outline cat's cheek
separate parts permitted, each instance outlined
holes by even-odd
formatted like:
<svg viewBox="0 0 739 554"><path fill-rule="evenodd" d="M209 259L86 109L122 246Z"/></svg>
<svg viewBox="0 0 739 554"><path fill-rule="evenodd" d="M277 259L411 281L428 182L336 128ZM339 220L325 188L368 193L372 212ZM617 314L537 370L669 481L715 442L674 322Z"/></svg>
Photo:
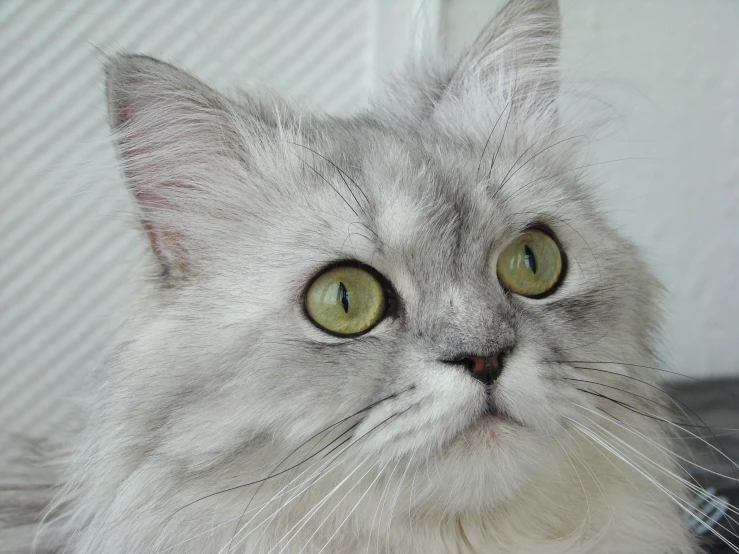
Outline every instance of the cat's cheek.
<svg viewBox="0 0 739 554"><path fill-rule="evenodd" d="M513 421L525 427L548 433L561 429L561 419L564 403L557 382L551 379L551 368L535 356L525 352L519 352L509 360L505 371L499 380L493 393L494 400L499 409Z"/></svg>
<svg viewBox="0 0 739 554"><path fill-rule="evenodd" d="M440 456L458 436L477 422L483 414L486 400L484 391L467 375L444 364L428 362L408 365L402 377L403 384L412 383L414 388L392 402L385 403L370 413L356 432L358 437L366 434L363 448L384 459L395 459L408 455Z"/></svg>

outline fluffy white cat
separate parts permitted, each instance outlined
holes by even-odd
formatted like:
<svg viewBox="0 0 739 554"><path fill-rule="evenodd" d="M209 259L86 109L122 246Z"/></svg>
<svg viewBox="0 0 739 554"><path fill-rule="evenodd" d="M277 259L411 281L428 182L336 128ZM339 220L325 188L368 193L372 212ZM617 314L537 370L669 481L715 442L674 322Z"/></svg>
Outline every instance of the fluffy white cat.
<svg viewBox="0 0 739 554"><path fill-rule="evenodd" d="M651 347L658 323L656 284L635 248L612 229L593 205L576 156L577 136L558 117L559 15L552 0L512 0L455 63L430 58L401 75L372 109L344 119L295 111L274 97L225 97L175 67L143 56L117 56L107 67L107 102L122 166L163 272L155 291L142 302L98 373L82 429L39 457L63 463L63 472L25 459L4 480L15 485L1 492L0 553L29 552L65 554L182 553L391 553L690 554L699 549L683 525L686 484L671 437L668 398L653 384Z"/></svg>

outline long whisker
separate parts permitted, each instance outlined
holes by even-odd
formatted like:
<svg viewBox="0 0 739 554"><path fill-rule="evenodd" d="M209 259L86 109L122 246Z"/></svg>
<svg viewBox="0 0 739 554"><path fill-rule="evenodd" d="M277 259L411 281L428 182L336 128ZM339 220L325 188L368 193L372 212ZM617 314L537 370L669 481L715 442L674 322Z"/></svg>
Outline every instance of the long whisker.
<svg viewBox="0 0 739 554"><path fill-rule="evenodd" d="M333 424L327 428L315 434L287 455L261 483L260 486L250 500L242 514L242 518L247 511L251 503L267 479L280 475L297 467L299 464L275 474L275 472L280 466L304 445L323 433L345 422L349 419L358 415L366 412L379 404L411 390L414 387L410 387L402 391L395 393L373 403ZM309 455L302 463L313 458L319 454L326 448L330 447L334 442L350 432L359 425L359 422L352 426L323 448L314 453ZM335 448L328 452L324 458L330 454L347 441L344 441ZM236 526L237 532L241 523L241 518ZM347 440L351 438L350 434Z"/></svg>
<svg viewBox="0 0 739 554"><path fill-rule="evenodd" d="M735 468L739 467L735 462L722 451L718 449L697 435L689 431L684 427L692 427L705 428L705 426L692 425L684 423L673 422L664 418L637 410L632 406L626 403L618 401L602 394L580 388L576 388L582 392L594 395L610 401L622 407L640 415L678 427L683 431L700 440L712 449L720 453L722 457L729 461L732 468L733 478L709 469L694 463L670 451L671 454L678 457L685 462L706 472L714 474L723 478L739 481L736 476Z"/></svg>
<svg viewBox="0 0 739 554"><path fill-rule="evenodd" d="M510 101L503 109L497 118L491 131L486 141L479 160L476 172L476 175L479 175L480 170L487 148L492 137L503 115L507 111Z"/></svg>
<svg viewBox="0 0 739 554"><path fill-rule="evenodd" d="M736 467L739 467L725 452L725 448L715 433L715 429L707 425L694 410L666 391L652 383L632 376L597 368L592 368L584 366L571 366L577 369L587 370L609 374L636 381L640 383L656 390L668 397L679 406L692 414L703 426L711 435L718 447L714 446L703 438L691 433L691 435L698 439L708 447L712 455L716 453L720 454L724 459L729 461L733 477L737 479ZM738 431L735 429L726 429L722 428L718 430L733 431ZM649 366L638 366L647 369L656 369ZM568 363L565 360L556 363ZM615 364L618 362L601 362ZM588 363L586 362L572 362L575 363ZM620 364L628 366L631 364ZM682 430L687 432L687 428Z"/></svg>
<svg viewBox="0 0 739 554"><path fill-rule="evenodd" d="M677 415L681 415L675 409L664 404L659 403L648 397L617 387L596 381L595 381L565 377L555 378L557 380L584 383L605 387L611 389L617 390L621 392L647 401L655 404L664 410L669 411Z"/></svg>
<svg viewBox="0 0 739 554"><path fill-rule="evenodd" d="M660 403L654 401L650 398L599 382L587 380L570 378L560 378L557 380L562 380L586 383L605 387L617 390L651 402L664 409L677 415L677 411ZM704 421L696 415L703 425L692 425L696 427L707 429L711 434L720 446L717 436L710 427L706 425ZM697 439L705 444L711 445L703 437L690 433L692 439ZM621 420L599 408L597 408L611 418L621 422ZM718 465L718 460L714 451L709 449L716 465ZM674 422L673 423L681 427L689 426L689 424ZM737 475L733 466L729 466L735 479ZM592 391L587 391L577 388L581 391L592 394ZM686 437L679 437L681 441L685 441ZM684 416L688 416L684 409L682 410ZM609 400L613 401L613 399L607 398ZM729 461L732 460L726 456Z"/></svg>
<svg viewBox="0 0 739 554"><path fill-rule="evenodd" d="M328 465L334 460L327 462L316 461L306 467L296 476L295 476L284 486L269 500L254 508L255 514L244 524L247 525L255 518L272 502L302 487L301 485L291 488L295 480L311 470L317 465L321 465L321 467L309 477L307 481L310 481L314 476L318 474ZM196 534L175 544L157 551L157 554L169 551L198 537L212 532L212 531L229 523L237 521L237 529L239 528L244 516L249 512L248 507L240 515L229 519L206 530ZM350 429L354 428L359 424L355 424ZM341 436L345 435L346 431L340 435ZM250 501L254 499L253 495ZM333 443L333 440L329 445Z"/></svg>
<svg viewBox="0 0 739 554"><path fill-rule="evenodd" d="M287 541L280 551L281 553L286 548L299 531L307 524L310 519L330 498L342 485L352 478L352 476L367 462L364 460L357 464L355 468L334 487L325 497L304 516L294 524L280 540L276 541L275 546L267 552L272 552L297 528L297 530L291 539ZM237 545L247 537L243 537L235 546L239 546Z"/></svg>
<svg viewBox="0 0 739 554"><path fill-rule="evenodd" d="M633 451L638 456L660 471L696 494L701 493L716 499L696 482L692 483L681 477L675 473L657 464L635 448L619 438L590 418L586 417L589 421L624 444L628 449ZM647 443L655 447L672 458L674 460L675 458L706 471L711 471L694 463L651 439L642 433L623 425L618 425L623 429L635 435ZM739 514L739 510L730 505L726 508L731 513ZM575 404L579 407L601 417L604 417L585 407ZM735 523L731 517L729 523Z"/></svg>
<svg viewBox="0 0 739 554"><path fill-rule="evenodd" d="M266 482L266 480L262 481L257 489L250 499L242 513L236 525L236 528L231 540L238 534L238 531L241 527L241 523L245 514L247 513L252 502ZM351 426L330 442L323 448L316 452L315 455L319 454L322 450L331 446L335 441L340 440L343 436L348 434L351 439L351 432L362 422L360 421ZM268 478L280 475L285 472L274 473L278 467L296 451L293 451L276 466ZM305 461L312 459L314 455L310 453L309 454ZM299 464L287 470L294 469L302 464ZM313 465L313 464L307 468L309 470ZM251 519L253 520L259 512ZM306 471L304 471L299 474L301 475ZM228 551L231 550L230 544ZM341 444L345 442L344 440Z"/></svg>
<svg viewBox="0 0 739 554"><path fill-rule="evenodd" d="M250 530L233 545L229 544L229 551L245 541L252 533L263 527L262 534L266 533L268 527L285 507L298 499L317 483L322 480L339 467L341 462L335 463L349 447L348 445L329 460L324 462L320 462L320 467L301 483L290 491L293 494L262 522ZM231 543L242 532L247 530L250 523L255 519L259 512L256 513L231 537ZM304 474L307 470L304 470L296 477L292 479L288 486L298 477Z"/></svg>
<svg viewBox="0 0 739 554"><path fill-rule="evenodd" d="M716 498L701 487L693 484L671 471L657 464L625 441L606 429L601 425L586 416L586 419L610 436L624 447L632 452L638 457L667 476L673 479L693 492L699 492L712 498ZM643 434L626 426L620 425L623 429L636 435L646 442L654 446L671 456L675 456L684 461L692 463L652 440ZM700 510L697 510L705 517L728 532L732 532L731 531ZM602 418L603 416L585 406L575 405ZM733 523L738 523L732 517L726 516L733 531ZM727 507L728 511L739 514L739 510L729 505ZM569 418L568 419L577 425L583 425ZM665 490L670 497L675 495ZM624 456L618 456L620 457L625 460ZM651 481L656 485L656 481Z"/></svg>
<svg viewBox="0 0 739 554"><path fill-rule="evenodd" d="M545 147L532 156L511 173L510 171L502 181L492 196L495 197L508 181L516 175L520 170L546 151L558 145L568 141L580 138L588 138L583 135L577 135L560 140Z"/></svg>
<svg viewBox="0 0 739 554"><path fill-rule="evenodd" d="M288 143L305 149L311 152L325 161L334 167L344 182L347 188L353 197L358 206L362 206L361 205L358 199L351 189L348 182L346 180L347 177L351 182L364 197L367 207L369 207L370 203L369 199L362 189L356 182L347 172L343 170L334 162L313 149L305 145L296 142L288 141Z"/></svg>
<svg viewBox="0 0 739 554"><path fill-rule="evenodd" d="M739 478L727 476L700 465L684 457L653 441L638 431L620 422L617 425L633 434L637 435L644 440L649 442L664 452L679 459L684 462L704 471L732 481L739 482ZM680 427L681 430L692 435L692 436L696 437L698 436L686 429L682 429L679 425L667 420L661 420L665 423ZM737 464L722 452L719 453L731 463L738 468ZM575 404L577 406L588 411L592 412L592 409ZM603 416L597 413L601 418Z"/></svg>
<svg viewBox="0 0 739 554"><path fill-rule="evenodd" d="M590 501L588 497L586 488L578 470L577 467L564 444L554 434L553 436L556 442L557 442L567 458L580 484L584 499L586 503L586 511L583 517L583 520L579 527L585 527L591 515ZM555 421L553 417L551 421Z"/></svg>
<svg viewBox="0 0 739 554"><path fill-rule="evenodd" d="M304 519L306 520L297 531L298 532L306 525L309 519L328 499L335 491L339 489L360 466L360 464L344 479L316 506L305 516L300 520L290 529L286 535L292 532L299 523ZM386 423L399 416L407 412L411 408L406 408L405 410L392 414L365 433L350 445L346 447L345 451L352 446ZM283 548L280 552L284 550L292 539L292 537L283 547ZM285 539L284 538L278 541L276 546ZM356 487L356 484L355 484L352 488Z"/></svg>
<svg viewBox="0 0 739 554"><path fill-rule="evenodd" d="M395 508L399 496L407 473L410 466L413 458L413 453L408 458L405 469L402 474L398 486L397 490L392 502L388 516L387 529L387 535L386 539L387 549L388 553L390 550L390 537L392 521Z"/></svg>
<svg viewBox="0 0 739 554"><path fill-rule="evenodd" d="M369 435L379 428L395 418L407 412L410 408L410 407L403 410L392 414L374 426L369 430L352 442L337 454L327 463L330 465L350 448ZM232 536L231 541L228 546L228 551L230 551L232 547L236 547L240 543L244 541L253 530L248 533L245 537L240 538L238 542L232 545L235 538L240 532L238 529L237 532ZM410 390L411 387L405 390ZM307 486L312 486L312 483ZM320 451L315 454L321 453ZM396 396L401 393L397 393ZM327 472L324 472L323 476Z"/></svg>
<svg viewBox="0 0 739 554"><path fill-rule="evenodd" d="M325 517L318 525L314 531L311 535L306 541L306 543L303 547L299 552L299 554L303 552L323 526L330 518L333 513L338 509L341 504L349 495L362 481L369 473L375 469L379 462L375 462L361 477L357 479L356 483L351 487L349 489L344 495L329 512ZM280 552L284 551L290 541L288 541ZM370 491L369 487L366 492L362 496L362 498ZM319 508L326 502L325 501L316 507ZM320 552L324 550L328 544L327 542ZM331 538L338 532L338 527L334 534ZM348 516L344 521L350 517ZM308 523L307 520L304 525ZM378 476L382 473L378 473ZM302 529L303 525L299 530ZM376 476L375 480L378 478ZM361 502L361 497L360 500ZM329 541L330 543L330 538Z"/></svg>
<svg viewBox="0 0 739 554"><path fill-rule="evenodd" d="M695 427L704 428L704 426L678 422L673 422L662 417L644 412L627 403L610 397L604 394L578 387L574 387L578 390L584 393L592 395L609 401L632 412L654 420L675 425L679 425L681 427Z"/></svg>
<svg viewBox="0 0 739 554"><path fill-rule="evenodd" d="M353 212L355 216L359 218L359 214L354 208L331 182L325 177L314 167L301 157L296 154L293 154L298 158L330 187L331 187L349 208Z"/></svg>
<svg viewBox="0 0 739 554"><path fill-rule="evenodd" d="M247 532L240 538L236 544L232 544L236 537L241 533L247 530L250 524L269 503L265 503L264 507L255 514L241 526L240 522L237 530L232 536L229 545L229 551L245 541L250 535L261 527L263 528L262 534L266 533L268 527L285 507L298 499L312 487L322 480L341 465L336 462L346 449L338 453L330 460L323 462L319 461L315 462L291 479L291 481L282 489L289 488L292 484L297 479L306 473L316 465L320 466L301 483L289 490L290 497L286 501L282 501L278 507L262 522Z"/></svg>
<svg viewBox="0 0 739 554"><path fill-rule="evenodd" d="M505 196L503 201L507 203L524 192L529 188L539 182L557 177L570 172L597 166L626 161L646 161L650 158L634 157L627 157L611 160L607 160L600 162L591 163L569 168L558 172L533 179L527 183L517 188L516 191L509 195Z"/></svg>
<svg viewBox="0 0 739 554"><path fill-rule="evenodd" d="M583 366L570 366L576 369L586 370L604 373L636 381L656 390L667 396L677 404L683 407L700 420L699 416L688 406L671 394L654 384L642 379L633 376L611 371L598 368L594 368ZM716 429L730 431L739 431L739 429L721 428L713 428ZM571 362L574 363L612 363L617 364L617 362ZM552 361L555 363L570 363L567 361ZM639 366L648 369L657 369L646 366ZM712 429L708 426L703 421L705 428ZM619 364L628 366L631 364Z"/></svg>
<svg viewBox="0 0 739 554"><path fill-rule="evenodd" d="M366 490L354 506L347 515L337 527L333 534L329 538L326 543L318 553L319 554L325 550L328 545L340 530L346 522L351 516L365 497L372 489L383 473L390 461L388 460L385 464L377 473L374 479L369 485Z"/></svg>
<svg viewBox="0 0 739 554"><path fill-rule="evenodd" d="M338 421L316 433L307 439L292 451L279 463L277 467L282 464L306 444L320 435L358 415L366 412L383 402L397 397L413 389L413 386L402 391L390 395L372 403L369 405ZM231 487L209 494L191 502L180 508L172 514L174 516L180 511L198 502L214 496L263 482L281 475L297 467L321 453L320 450L304 460L288 468L277 473L272 472L265 478L252 481Z"/></svg>
<svg viewBox="0 0 739 554"><path fill-rule="evenodd" d="M369 530L368 547L367 551L369 551L371 540L372 534L378 514L384 502L385 496L393 476L398 467L400 461L398 460L395 464L390 474L386 479L385 485L379 499L378 498L377 505ZM379 534L378 532L377 540L377 544L379 549ZM379 522L378 525L379 528Z"/></svg>
<svg viewBox="0 0 739 554"><path fill-rule="evenodd" d="M660 483L640 466L613 445L607 442L590 429L578 422L570 418L567 418L581 434L611 453L639 473L659 490L665 494L689 515L698 521L702 522L695 512L697 511L717 525L728 531L725 527L710 516L706 514L699 509L694 511L690 505ZM739 553L738 549L727 542L715 529L711 528L713 533L727 544L730 548ZM615 440L620 440L619 438L614 436ZM624 443L627 447L630 445Z"/></svg>
<svg viewBox="0 0 739 554"><path fill-rule="evenodd" d="M682 485L695 492L700 492L708 494L702 487L693 484L671 471L657 464L625 441L603 427L591 419L586 417L590 422L610 436L623 446L634 453L638 457ZM646 436L623 425L624 429L635 434L648 443L659 448L669 455L675 455L674 453L651 440ZM601 417L601 415L583 406L577 405L581 408ZM729 510L739 514L739 511L729 505ZM567 418L574 423L581 426L582 424L576 422L570 418Z"/></svg>
<svg viewBox="0 0 739 554"><path fill-rule="evenodd" d="M294 482L295 480L301 476L301 475L306 472L302 471L299 475L295 476L292 477L290 483ZM351 435L350 434L347 438L339 443L339 447L340 446L344 444L349 440L351 439ZM334 442L342 437L345 433L340 434L336 439L331 441L327 446L329 446ZM311 450L308 454L312 454L314 449L318 447L320 443L320 440ZM278 511L282 509L283 505L283 501L282 500L280 504L278 507ZM321 459L324 459L329 455L327 454L323 456L322 455ZM357 425L352 425L352 431L356 426ZM312 477L311 477L305 482L309 482ZM331 461L328 463L330 466ZM334 449L333 448L332 453ZM297 471L297 470L298 469L294 470ZM307 489L308 488L304 489L307 490Z"/></svg>
<svg viewBox="0 0 739 554"><path fill-rule="evenodd" d="M284 508L299 498L315 485L340 466L341 462L331 465L345 452L342 450L332 459L327 462L323 462L322 466L318 469L300 485L294 489L296 491L287 501L271 514L261 523L244 534L233 546L229 545L229 553L232 548L236 548L248 539L250 535L262 527L262 534L266 533L269 525L273 522ZM249 524L254 519L253 516L231 539L232 542L242 531L247 531ZM364 459L350 474L351 475L367 461ZM309 517L313 510L312 508L307 515ZM275 544L275 548L279 545L279 541Z"/></svg>
<svg viewBox="0 0 739 554"><path fill-rule="evenodd" d="M696 381L701 381L701 379L674 371L652 366L628 363L617 361L595 361L573 360L550 360L551 362L556 363L579 364L597 364L618 365L652 370L674 375L689 379ZM587 370L591 368L583 368Z"/></svg>
<svg viewBox="0 0 739 554"><path fill-rule="evenodd" d="M737 474L738 465L731 457L726 454L726 450L714 429L707 425L695 411L681 401L658 386L638 378L598 368L590 368L582 366L574 366L580 369L606 373L630 379L653 388L671 399L683 412L685 416L691 419L687 412L697 419L713 438L715 445L709 442L703 437L696 434L687 429L685 424L676 424L672 422L668 422L684 432L692 439L696 439L708 448L708 451L714 460L716 471L705 468L694 463L688 462L693 467L717 476L735 481L739 481ZM651 366L632 364L620 364L629 367L638 367L650 370L661 369ZM719 457L729 463L727 467L722 468L719 463ZM618 364L615 360L601 363ZM696 478L691 474L690 478L697 483ZM686 440L682 436L680 440ZM731 477L725 474L730 473Z"/></svg>
<svg viewBox="0 0 739 554"><path fill-rule="evenodd" d="M271 498L253 509L257 513L244 525L247 525L273 501L286 495L302 487L300 485L290 488L296 479L300 477L322 462L315 461L304 469ZM156 554L167 552L192 540L209 533L232 522L242 519L247 511L238 516L231 518L181 541L177 543L157 551ZM327 464L324 463L322 467L312 475L317 475Z"/></svg>

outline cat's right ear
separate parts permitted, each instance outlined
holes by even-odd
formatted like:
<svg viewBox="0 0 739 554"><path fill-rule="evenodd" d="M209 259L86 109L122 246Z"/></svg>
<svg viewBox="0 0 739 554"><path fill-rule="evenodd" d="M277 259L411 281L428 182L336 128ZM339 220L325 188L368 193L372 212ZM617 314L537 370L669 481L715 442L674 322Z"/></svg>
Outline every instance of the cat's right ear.
<svg viewBox="0 0 739 554"><path fill-rule="evenodd" d="M509 0L498 13L483 29L469 49L463 54L455 71L447 84L442 101L477 103L486 97L503 104L508 104L514 114L520 117L552 120L556 118L556 103L560 86L559 56L560 52L560 18L557 0Z"/></svg>
<svg viewBox="0 0 739 554"><path fill-rule="evenodd" d="M239 165L242 139L229 101L185 72L169 64L145 56L120 56L110 60L106 68L106 87L110 122L128 185L140 209L142 222L155 253L169 276L186 276L196 265L199 250L205 248L196 219L199 213L213 209L214 183L227 177L219 173Z"/></svg>

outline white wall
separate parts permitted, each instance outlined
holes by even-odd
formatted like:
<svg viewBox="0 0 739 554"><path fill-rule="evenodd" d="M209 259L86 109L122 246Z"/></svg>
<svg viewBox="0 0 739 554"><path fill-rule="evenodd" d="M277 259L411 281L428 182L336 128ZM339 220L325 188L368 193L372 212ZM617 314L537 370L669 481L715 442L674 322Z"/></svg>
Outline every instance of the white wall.
<svg viewBox="0 0 739 554"><path fill-rule="evenodd" d="M73 394L98 361L103 345L118 321L116 313L137 281L145 243L125 217L127 200L107 137L100 71L103 54L124 50L145 52L178 62L218 86L265 84L338 113L363 104L380 77L395 67L415 41L411 31L418 7L425 6L430 27L443 30L449 49L458 50L502 2L462 0L218 0L159 0L70 0L63 2L0 1L0 429L44 429L64 412L63 399ZM602 195L616 222L645 249L668 291L665 353L676 371L693 375L738 374L739 300L739 224L734 216L739 202L739 2L727 0L562 0L565 69L570 83L582 84L612 105L608 113L619 117L592 145L593 162L629 158L650 158L598 166Z"/></svg>

